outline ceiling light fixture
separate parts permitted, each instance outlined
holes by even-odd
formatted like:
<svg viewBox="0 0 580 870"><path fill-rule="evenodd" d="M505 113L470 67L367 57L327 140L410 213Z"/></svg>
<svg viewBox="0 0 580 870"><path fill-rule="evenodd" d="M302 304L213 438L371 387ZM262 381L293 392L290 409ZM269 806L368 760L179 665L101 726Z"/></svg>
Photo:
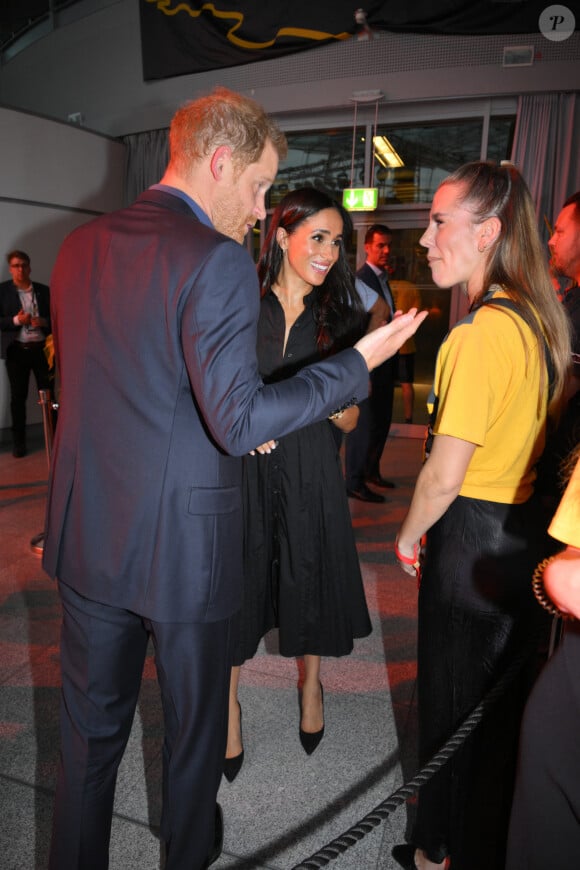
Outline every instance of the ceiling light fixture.
<svg viewBox="0 0 580 870"><path fill-rule="evenodd" d="M404 162L390 141L386 136L375 136L373 138L373 143L375 155L379 163L385 168L395 168L404 166Z"/></svg>

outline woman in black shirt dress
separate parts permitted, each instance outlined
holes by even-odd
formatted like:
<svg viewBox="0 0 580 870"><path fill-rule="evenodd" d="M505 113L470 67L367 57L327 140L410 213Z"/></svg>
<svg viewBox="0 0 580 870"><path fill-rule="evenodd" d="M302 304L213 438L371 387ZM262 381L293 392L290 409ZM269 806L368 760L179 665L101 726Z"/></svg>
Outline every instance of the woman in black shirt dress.
<svg viewBox="0 0 580 870"><path fill-rule="evenodd" d="M263 445L245 459L245 536L244 603L239 620L239 641L232 672L228 742L224 772L230 782L237 774L242 763L241 710L237 697L239 666L254 655L262 637L273 627L279 627L279 652L286 657L303 657L305 676L301 694L300 740L308 755L317 747L324 730L322 686L320 680L320 656L343 656L352 652L353 638L367 636L371 630L334 428L347 432L355 427L359 408L352 406L280 439L277 445ZM339 206L320 191L310 188L290 192L277 207L258 265L262 299L258 330L258 358L262 377L268 384L291 376L302 367L355 342L364 331L365 316L344 251L342 213Z"/></svg>

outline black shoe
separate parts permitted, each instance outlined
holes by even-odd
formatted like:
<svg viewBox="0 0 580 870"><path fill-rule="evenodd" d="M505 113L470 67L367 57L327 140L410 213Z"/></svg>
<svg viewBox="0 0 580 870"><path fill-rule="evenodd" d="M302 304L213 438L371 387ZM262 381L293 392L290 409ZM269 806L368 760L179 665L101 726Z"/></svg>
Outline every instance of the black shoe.
<svg viewBox="0 0 580 870"><path fill-rule="evenodd" d="M366 484L362 484L357 490L347 488L347 493L348 497L357 499L364 502L379 503L385 503L385 497L369 489Z"/></svg>
<svg viewBox="0 0 580 870"><path fill-rule="evenodd" d="M324 723L323 726L318 732L304 732L300 726L299 731L299 736L301 744L305 752L309 755L313 753L319 744L324 734ZM323 713L324 715L324 702L323 689L322 684L320 686L322 699ZM300 711L301 709L301 703L300 705Z"/></svg>
<svg viewBox="0 0 580 870"><path fill-rule="evenodd" d="M20 458L25 457L27 453L26 446L23 444L15 444L13 448L12 454L14 458Z"/></svg>
<svg viewBox="0 0 580 870"><path fill-rule="evenodd" d="M391 488L395 488L395 484L391 481L384 478L379 474L375 474L367 478L367 482L379 487L393 489Z"/></svg>
<svg viewBox="0 0 580 870"><path fill-rule="evenodd" d="M214 839L213 844L205 865L206 868L210 867L221 855L223 848L223 838L224 830L222 809L219 803L216 803L214 829Z"/></svg>
<svg viewBox="0 0 580 870"><path fill-rule="evenodd" d="M397 863L406 870L417 870L417 868L414 860L415 846L411 844L402 844L400 845L395 845L391 851L392 856Z"/></svg>
<svg viewBox="0 0 580 870"><path fill-rule="evenodd" d="M232 783L237 776L242 766L244 758L244 750L242 749L241 753L234 757L230 758L224 758L223 772L228 782ZM240 712L240 733L241 731L241 727L242 713L241 706L238 701Z"/></svg>

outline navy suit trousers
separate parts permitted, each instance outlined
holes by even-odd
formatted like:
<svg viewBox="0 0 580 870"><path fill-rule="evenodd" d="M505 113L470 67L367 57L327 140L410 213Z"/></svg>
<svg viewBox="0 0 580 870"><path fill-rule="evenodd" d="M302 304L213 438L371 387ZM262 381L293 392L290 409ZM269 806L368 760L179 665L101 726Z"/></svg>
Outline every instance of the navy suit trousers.
<svg viewBox="0 0 580 870"><path fill-rule="evenodd" d="M144 619L137 614L85 599L62 582L59 586L63 610L61 649L62 687L61 716L62 747L56 794L49 870L106 870L109 865L109 844L117 773L129 736L138 699L149 638L153 639L164 717L163 770L163 807L160 827L167 853L166 870L202 870L213 843L216 796L220 782L227 735L227 703L229 687L232 642L231 619L210 623L159 623Z"/></svg>
<svg viewBox="0 0 580 870"><path fill-rule="evenodd" d="M360 489L368 477L380 475L380 463L390 428L392 417L394 389L394 366L392 358L371 373L371 395L359 404L360 414L357 426L346 438L345 455L345 473L347 488L356 490Z"/></svg>

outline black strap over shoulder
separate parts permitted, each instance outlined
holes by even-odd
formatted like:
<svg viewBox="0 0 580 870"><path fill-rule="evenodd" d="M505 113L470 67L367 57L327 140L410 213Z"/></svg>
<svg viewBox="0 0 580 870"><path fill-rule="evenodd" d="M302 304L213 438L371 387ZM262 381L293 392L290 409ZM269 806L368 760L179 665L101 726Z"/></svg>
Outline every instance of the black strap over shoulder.
<svg viewBox="0 0 580 870"><path fill-rule="evenodd" d="M432 403L432 409L429 420L423 445L423 460L427 459L431 450L434 436L433 428L437 415L439 397L434 395L430 396ZM551 354L546 339L542 335L543 341L544 356L548 375L548 394L550 399L552 398L555 382L555 370ZM506 308L518 315L525 322L526 322L521 312L515 303L511 299L504 297L490 297L484 301L480 307L486 306L494 306Z"/></svg>
<svg viewBox="0 0 580 870"><path fill-rule="evenodd" d="M548 393L550 400L553 394L555 383L555 370L551 353L546 340L544 336L542 336L545 361L548 375L548 380L549 388ZM526 322L521 312L513 300L505 297L494 297L483 302L481 308L485 305L504 307L517 314L520 318Z"/></svg>

